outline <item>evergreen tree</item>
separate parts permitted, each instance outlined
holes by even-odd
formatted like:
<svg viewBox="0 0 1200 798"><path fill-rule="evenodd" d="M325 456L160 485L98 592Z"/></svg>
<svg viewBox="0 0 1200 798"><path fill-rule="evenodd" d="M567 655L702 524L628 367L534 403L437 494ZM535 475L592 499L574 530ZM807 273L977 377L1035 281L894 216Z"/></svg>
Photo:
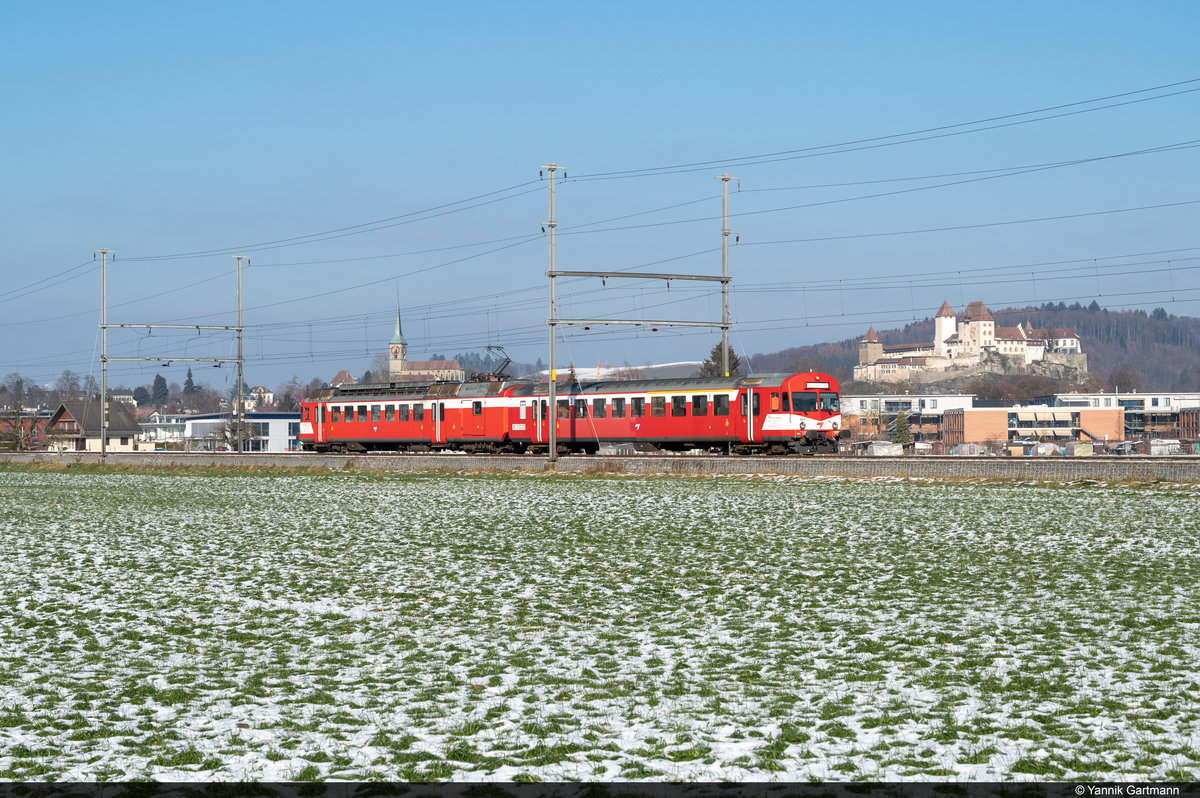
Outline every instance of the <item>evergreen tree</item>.
<svg viewBox="0 0 1200 798"><path fill-rule="evenodd" d="M166 380L162 375L158 374L154 379L151 390L151 398L155 406L160 408L165 405L169 397L169 388Z"/></svg>
<svg viewBox="0 0 1200 798"><path fill-rule="evenodd" d="M196 392L196 388L194 382L191 368L188 368L187 375L182 391L184 395L190 395Z"/></svg>
<svg viewBox="0 0 1200 798"><path fill-rule="evenodd" d="M573 387L579 384L577 374L573 362L569 363L568 385Z"/></svg>
<svg viewBox="0 0 1200 798"><path fill-rule="evenodd" d="M716 377L725 376L722 368L721 345L719 341L712 349L707 360L702 363L699 371L700 377ZM740 376L740 361L730 346L728 352L729 376Z"/></svg>
<svg viewBox="0 0 1200 798"><path fill-rule="evenodd" d="M892 440L893 442L907 445L913 443L913 437L906 411L901 408L898 412L894 422Z"/></svg>

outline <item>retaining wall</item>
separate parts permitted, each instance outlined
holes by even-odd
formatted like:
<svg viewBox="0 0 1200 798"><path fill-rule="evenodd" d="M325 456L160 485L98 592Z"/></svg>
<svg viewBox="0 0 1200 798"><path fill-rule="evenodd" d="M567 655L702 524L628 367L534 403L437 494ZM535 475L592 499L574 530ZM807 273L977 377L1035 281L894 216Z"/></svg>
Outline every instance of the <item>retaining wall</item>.
<svg viewBox="0 0 1200 798"><path fill-rule="evenodd" d="M912 477L939 479L972 479L1124 482L1167 482L1200 485L1200 457L971 458L946 456L868 457L786 457L764 458L698 456L649 457L645 456L562 457L552 465L542 456L485 456L453 454L364 455L183 453L110 453L104 462L116 466L149 467L219 467L349 469L402 472L480 470L573 473L686 474L791 474L805 476L876 477L881 476ZM61 454L43 453L0 453L0 461L64 466L100 463L98 453L71 452Z"/></svg>

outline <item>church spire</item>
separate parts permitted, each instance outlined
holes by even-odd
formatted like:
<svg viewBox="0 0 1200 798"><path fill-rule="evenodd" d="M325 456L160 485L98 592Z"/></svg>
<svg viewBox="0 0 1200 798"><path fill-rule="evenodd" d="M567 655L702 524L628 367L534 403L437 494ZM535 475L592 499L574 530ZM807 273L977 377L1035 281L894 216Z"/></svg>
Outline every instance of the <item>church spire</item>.
<svg viewBox="0 0 1200 798"><path fill-rule="evenodd" d="M396 320L395 332L389 344L408 345L402 333L401 320L398 294L397 297Z"/></svg>

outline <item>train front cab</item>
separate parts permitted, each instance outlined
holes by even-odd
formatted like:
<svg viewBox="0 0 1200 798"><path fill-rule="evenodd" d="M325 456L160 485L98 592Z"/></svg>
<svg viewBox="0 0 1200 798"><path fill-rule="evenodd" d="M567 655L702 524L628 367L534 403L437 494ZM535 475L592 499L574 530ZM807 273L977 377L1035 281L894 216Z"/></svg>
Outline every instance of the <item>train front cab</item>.
<svg viewBox="0 0 1200 798"><path fill-rule="evenodd" d="M839 390L837 381L828 375L817 373L803 373L784 378L779 385L753 389L755 394L767 411L761 425L761 440L776 451L791 450L801 454L833 453L837 451L841 425Z"/></svg>

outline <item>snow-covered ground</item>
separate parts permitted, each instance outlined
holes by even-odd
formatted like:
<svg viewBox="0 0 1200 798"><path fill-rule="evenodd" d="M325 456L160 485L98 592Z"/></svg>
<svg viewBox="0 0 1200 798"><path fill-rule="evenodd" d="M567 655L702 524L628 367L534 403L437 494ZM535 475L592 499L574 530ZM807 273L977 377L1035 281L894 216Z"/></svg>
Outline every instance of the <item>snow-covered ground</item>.
<svg viewBox="0 0 1200 798"><path fill-rule="evenodd" d="M643 779L1200 779L1200 492L1183 488L961 484L773 478L670 478L502 476L175 476L0 472L0 779L38 779Z"/></svg>

